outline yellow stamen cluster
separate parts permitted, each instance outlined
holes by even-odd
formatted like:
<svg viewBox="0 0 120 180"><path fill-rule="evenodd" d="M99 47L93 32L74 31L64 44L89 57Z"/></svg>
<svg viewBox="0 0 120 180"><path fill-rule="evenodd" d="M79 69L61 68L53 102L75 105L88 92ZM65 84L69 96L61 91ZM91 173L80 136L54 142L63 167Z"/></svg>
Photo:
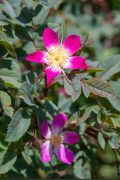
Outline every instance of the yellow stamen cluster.
<svg viewBox="0 0 120 180"><path fill-rule="evenodd" d="M57 46L59 47L51 47L49 51L48 50L47 60L49 61L50 65L52 65L56 68L60 68L64 67L64 65L68 57L68 52L61 46Z"/></svg>
<svg viewBox="0 0 120 180"><path fill-rule="evenodd" d="M64 138L62 137L64 136L58 135L53 135L51 139L52 145L55 147L59 146L62 142L63 143Z"/></svg>

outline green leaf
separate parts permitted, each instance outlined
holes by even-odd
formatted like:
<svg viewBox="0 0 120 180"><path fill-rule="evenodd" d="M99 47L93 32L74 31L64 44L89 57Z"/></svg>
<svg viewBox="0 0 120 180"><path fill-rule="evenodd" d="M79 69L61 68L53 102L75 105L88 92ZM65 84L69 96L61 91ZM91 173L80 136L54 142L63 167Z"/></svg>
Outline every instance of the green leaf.
<svg viewBox="0 0 120 180"><path fill-rule="evenodd" d="M48 14L49 10L49 8L46 8L45 10L44 6L41 11L37 14L38 15L33 18L33 23L36 25L43 24Z"/></svg>
<svg viewBox="0 0 120 180"><path fill-rule="evenodd" d="M97 114L98 114L99 108L99 106L98 105L94 105L86 108L84 113L78 120L78 124L80 124L84 122L89 118L91 113L93 112Z"/></svg>
<svg viewBox="0 0 120 180"><path fill-rule="evenodd" d="M105 147L105 140L102 133L100 131L98 134L98 142L101 148L104 149Z"/></svg>
<svg viewBox="0 0 120 180"><path fill-rule="evenodd" d="M81 86L79 77L75 76L77 77L75 77L71 80L72 84L73 90L72 98L73 102L78 99L81 93Z"/></svg>
<svg viewBox="0 0 120 180"><path fill-rule="evenodd" d="M65 79L64 77L64 87L66 94L70 95L71 96L72 95L74 90L73 91L72 83L67 81L66 77Z"/></svg>
<svg viewBox="0 0 120 180"><path fill-rule="evenodd" d="M17 89L21 89L19 88L23 85L15 79L12 79L14 78L7 76L9 77L5 76L0 76L0 80L1 78L3 85L4 83L4 86L13 88Z"/></svg>
<svg viewBox="0 0 120 180"><path fill-rule="evenodd" d="M9 94L3 91L0 91L0 99L2 106L10 106L11 104L11 99L9 95L7 95Z"/></svg>
<svg viewBox="0 0 120 180"><path fill-rule="evenodd" d="M90 167L89 166L87 163L85 164L84 165L82 159L78 160L80 161L75 162L73 169L73 171L76 177L80 179L91 179Z"/></svg>
<svg viewBox="0 0 120 180"><path fill-rule="evenodd" d="M0 151L0 166L1 166L3 162L7 151L5 150L7 149Z"/></svg>
<svg viewBox="0 0 120 180"><path fill-rule="evenodd" d="M104 80L100 78L93 78L89 80L81 80L82 88L84 87L86 89L90 92L98 96L104 97L108 97L112 98L110 97L115 97L115 95L116 95L114 90L111 85L111 84Z"/></svg>
<svg viewBox="0 0 120 180"><path fill-rule="evenodd" d="M100 65L101 68L103 68L103 71L98 73L97 72L97 77L101 77L106 80L108 79L115 74L119 72L120 72L120 55L116 55L112 56L108 59L102 63Z"/></svg>
<svg viewBox="0 0 120 180"><path fill-rule="evenodd" d="M45 8L49 6L49 4L48 0L40 0L40 4Z"/></svg>
<svg viewBox="0 0 120 180"><path fill-rule="evenodd" d="M65 112L69 113L70 111L70 106L72 105L72 101L71 98L65 98L64 94L63 93L59 93L58 96L58 106L59 110Z"/></svg>
<svg viewBox="0 0 120 180"><path fill-rule="evenodd" d="M5 40L0 40L0 45L7 49L7 50L11 56L16 57L16 54L14 48L11 43Z"/></svg>
<svg viewBox="0 0 120 180"><path fill-rule="evenodd" d="M48 14L50 9L55 7L57 5L61 3L61 0L57 1L59 0L50 0L48 1L44 0L46 1L41 0L40 3L41 4L43 4L41 5L45 7L42 7L42 8L39 12L33 19L33 23L36 25L43 24Z"/></svg>
<svg viewBox="0 0 120 180"><path fill-rule="evenodd" d="M6 164L2 165L0 165L0 174L5 174L12 168L16 161L17 157L16 155L15 155L12 160L8 161Z"/></svg>
<svg viewBox="0 0 120 180"><path fill-rule="evenodd" d="M7 13L11 18L15 18L16 16L16 14L13 8L9 2L5 0L4 2L3 11L5 11L5 13Z"/></svg>
<svg viewBox="0 0 120 180"><path fill-rule="evenodd" d="M14 111L13 107L9 106L9 107L4 106L3 108L6 115L10 117L12 117L14 113Z"/></svg>
<svg viewBox="0 0 120 180"><path fill-rule="evenodd" d="M30 117L27 115L25 113L22 109L19 109L14 115L8 127L6 138L6 141L10 142L14 142L19 140L26 132L28 129L30 125Z"/></svg>
<svg viewBox="0 0 120 180"><path fill-rule="evenodd" d="M20 1L22 0L9 0L9 2L11 5L16 15L18 16L20 13L21 8L20 7Z"/></svg>
<svg viewBox="0 0 120 180"><path fill-rule="evenodd" d="M108 99L109 101L116 110L120 111L120 82L119 81L117 82L113 82L112 80L111 84L112 84L114 91L115 89L116 97L108 97Z"/></svg>
<svg viewBox="0 0 120 180"><path fill-rule="evenodd" d="M119 135L115 132L114 131L111 135L111 138L108 142L108 143L112 149L116 149L120 148L119 139Z"/></svg>
<svg viewBox="0 0 120 180"><path fill-rule="evenodd" d="M12 19L12 23L15 24L15 33L18 38L19 36L19 39L23 38L27 40L31 40L30 41L32 40L32 37L30 33L24 25L24 23L23 25L20 21L20 23L16 21L13 21ZM19 24L18 25L18 23L19 23Z"/></svg>
<svg viewBox="0 0 120 180"><path fill-rule="evenodd" d="M0 69L0 80L2 80L2 83L7 87L9 87L18 89L23 85L18 81L20 78L20 74L18 72L4 68L2 69Z"/></svg>
<svg viewBox="0 0 120 180"><path fill-rule="evenodd" d="M7 69L8 68L4 68L0 69L0 76L4 76L8 77L9 76L15 78L17 80L21 79L20 78L20 73L16 71Z"/></svg>
<svg viewBox="0 0 120 180"><path fill-rule="evenodd" d="M21 87L18 92L18 97L22 99L23 99L24 102L30 106L34 106L36 104L33 103L33 99L31 95L33 92L33 88L32 84L30 84L26 82L25 81Z"/></svg>
<svg viewBox="0 0 120 180"><path fill-rule="evenodd" d="M58 6L62 1L61 0L57 1L59 0L48 0L49 4L49 8L52 8Z"/></svg>
<svg viewBox="0 0 120 180"><path fill-rule="evenodd" d="M99 67L89 67L87 70L88 73L93 73L103 71L103 68Z"/></svg>
<svg viewBox="0 0 120 180"><path fill-rule="evenodd" d="M30 156L24 151L23 150L22 155L27 164L30 165L32 164L32 160Z"/></svg>
<svg viewBox="0 0 120 180"><path fill-rule="evenodd" d="M9 95L5 92L4 91L0 91L0 101L2 105L4 111L6 115L10 116L11 118L13 115L14 110L11 106L11 99Z"/></svg>
<svg viewBox="0 0 120 180"><path fill-rule="evenodd" d="M115 128L119 128L120 126L120 115L112 115L114 116L110 116L110 119L114 127Z"/></svg>
<svg viewBox="0 0 120 180"><path fill-rule="evenodd" d="M89 87L87 87L83 84L81 82L82 89L85 97L88 98L90 94L90 90L87 88Z"/></svg>
<svg viewBox="0 0 120 180"><path fill-rule="evenodd" d="M5 30L3 26L6 25L4 23L0 21L0 32L5 32Z"/></svg>
<svg viewBox="0 0 120 180"><path fill-rule="evenodd" d="M0 142L0 149L5 150L6 150L7 147L6 146L1 143L3 142Z"/></svg>
<svg viewBox="0 0 120 180"><path fill-rule="evenodd" d="M8 22L2 21L0 19L0 32L4 32L5 30L3 26L8 25Z"/></svg>
<svg viewBox="0 0 120 180"><path fill-rule="evenodd" d="M72 99L73 102L78 99L81 93L81 86L79 77L75 76L77 77L73 78L69 83L66 79L65 77L64 80L64 87L66 94L70 95Z"/></svg>
<svg viewBox="0 0 120 180"><path fill-rule="evenodd" d="M51 116L55 115L55 112L57 115L58 111L58 108L53 102L49 100L50 101L46 100L44 102L44 106L45 106L47 111L48 111Z"/></svg>

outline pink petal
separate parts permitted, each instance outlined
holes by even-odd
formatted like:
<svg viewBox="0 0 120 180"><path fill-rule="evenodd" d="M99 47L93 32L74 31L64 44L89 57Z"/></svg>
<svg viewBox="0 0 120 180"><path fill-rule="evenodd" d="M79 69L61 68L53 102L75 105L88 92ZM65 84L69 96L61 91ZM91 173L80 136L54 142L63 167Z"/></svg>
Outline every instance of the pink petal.
<svg viewBox="0 0 120 180"><path fill-rule="evenodd" d="M63 128L67 120L67 118L66 114L62 113L59 114L54 117L52 122L52 126L51 126L53 134L58 134Z"/></svg>
<svg viewBox="0 0 120 180"><path fill-rule="evenodd" d="M48 63L46 59L45 60L46 53L43 51L37 51L35 52L34 52L28 55L28 57L27 55L25 59L28 61L36 63L45 64L47 64Z"/></svg>
<svg viewBox="0 0 120 180"><path fill-rule="evenodd" d="M67 37L66 38L63 43L64 48L67 49L70 54L71 55L78 51L79 50L81 45L81 41L80 36L76 35L70 35Z"/></svg>
<svg viewBox="0 0 120 180"><path fill-rule="evenodd" d="M42 156L41 161L44 162L50 162L51 161L52 153L52 146L50 142L51 141L46 141L46 142L42 144L41 151L41 158Z"/></svg>
<svg viewBox="0 0 120 180"><path fill-rule="evenodd" d="M45 28L43 34L43 40L45 48L48 49L52 46L56 46L60 45L59 38L58 39L58 34L56 32L49 28Z"/></svg>
<svg viewBox="0 0 120 180"><path fill-rule="evenodd" d="M41 133L44 138L49 139L50 139L51 135L51 131L48 125L48 124L47 120L44 120L41 126Z"/></svg>
<svg viewBox="0 0 120 180"><path fill-rule="evenodd" d="M55 78L57 76L61 74L61 71L51 67L52 66L50 66L46 68L45 71L47 83L48 88L49 87Z"/></svg>
<svg viewBox="0 0 120 180"><path fill-rule="evenodd" d="M62 144L56 148L55 149L55 153L58 159L64 163L69 164L71 164L72 163L74 159L74 155L72 151L68 148L66 147Z"/></svg>
<svg viewBox="0 0 120 180"><path fill-rule="evenodd" d="M64 66L64 68L69 69L87 69L88 67L88 65L86 63L84 58L80 56L73 56L75 57L71 57L69 58Z"/></svg>
<svg viewBox="0 0 120 180"><path fill-rule="evenodd" d="M63 133L64 140L64 144L65 143L72 145L77 143L77 141L78 143L80 139L78 133L77 133L73 131L67 131Z"/></svg>

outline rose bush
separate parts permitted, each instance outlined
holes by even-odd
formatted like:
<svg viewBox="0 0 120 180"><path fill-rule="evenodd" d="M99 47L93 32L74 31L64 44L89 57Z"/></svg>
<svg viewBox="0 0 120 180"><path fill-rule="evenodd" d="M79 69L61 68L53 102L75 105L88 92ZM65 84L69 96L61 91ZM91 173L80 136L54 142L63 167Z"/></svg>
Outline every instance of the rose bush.
<svg viewBox="0 0 120 180"><path fill-rule="evenodd" d="M120 151L120 83L120 50L119 46L120 18L119 12L120 6L118 1L83 0L79 1L53 0L1 0L0 3L0 178L69 178L90 179L91 177L118 178L120 173L119 165Z"/></svg>

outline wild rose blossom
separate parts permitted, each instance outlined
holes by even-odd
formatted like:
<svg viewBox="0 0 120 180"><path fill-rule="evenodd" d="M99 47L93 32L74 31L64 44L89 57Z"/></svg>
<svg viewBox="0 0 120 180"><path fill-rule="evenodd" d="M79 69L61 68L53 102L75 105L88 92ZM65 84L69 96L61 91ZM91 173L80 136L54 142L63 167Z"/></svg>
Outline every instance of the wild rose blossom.
<svg viewBox="0 0 120 180"><path fill-rule="evenodd" d="M76 132L72 131L66 131L64 130L64 126L67 120L67 116L63 113L60 113L54 117L52 122L51 129L50 129L48 125L47 120L44 120L41 127L41 133L45 140L44 141L41 148L41 152L42 162L50 162L52 158L52 153L56 153L55 154L58 159L59 160L63 162L63 163L70 164L72 163L74 159L74 155L72 151L67 147L65 147L65 144L69 144L72 145L78 142L79 140L79 136Z"/></svg>
<svg viewBox="0 0 120 180"><path fill-rule="evenodd" d="M56 76L60 75L63 70L66 69L86 69L87 67L87 65L84 58L80 56L71 56L75 53L80 49L81 45L81 41L80 36L72 34L72 35L67 36L63 42L63 44L61 44L59 40L58 35L56 32L49 28L45 28L43 34L43 42L46 49L46 51L43 51L39 50L30 54L26 57L26 60L32 62L36 63L43 64L47 65L45 72L48 86L51 85L52 82Z"/></svg>

